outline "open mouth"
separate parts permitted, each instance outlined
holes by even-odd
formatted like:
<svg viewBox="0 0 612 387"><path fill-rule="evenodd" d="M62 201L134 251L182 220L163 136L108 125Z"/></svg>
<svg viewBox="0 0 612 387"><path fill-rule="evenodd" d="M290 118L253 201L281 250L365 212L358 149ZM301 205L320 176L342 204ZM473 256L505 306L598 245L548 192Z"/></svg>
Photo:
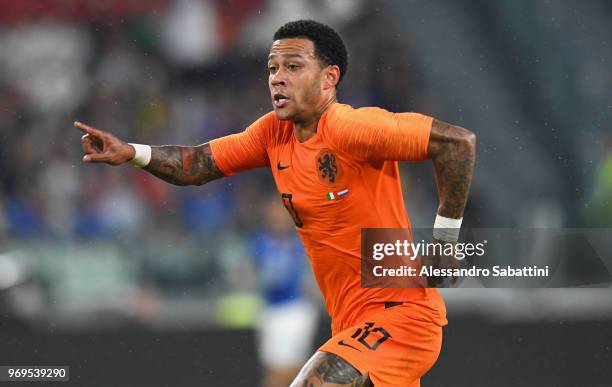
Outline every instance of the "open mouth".
<svg viewBox="0 0 612 387"><path fill-rule="evenodd" d="M287 103L289 99L284 95L279 93L275 93L273 96L273 102L274 106L280 108L284 107Z"/></svg>

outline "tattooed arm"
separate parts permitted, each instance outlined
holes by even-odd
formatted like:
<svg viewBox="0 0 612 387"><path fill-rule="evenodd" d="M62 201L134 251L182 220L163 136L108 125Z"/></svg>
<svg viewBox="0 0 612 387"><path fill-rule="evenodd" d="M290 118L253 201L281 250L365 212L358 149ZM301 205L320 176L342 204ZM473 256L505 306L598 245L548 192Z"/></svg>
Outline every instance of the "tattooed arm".
<svg viewBox="0 0 612 387"><path fill-rule="evenodd" d="M144 169L163 180L176 185L201 185L213 180L223 177L223 175L216 165L209 144L205 143L194 147L176 146L170 146L152 147L151 161Z"/></svg>
<svg viewBox="0 0 612 387"><path fill-rule="evenodd" d="M192 147L182 146L169 146L151 147L151 158L148 164L144 169L156 176L170 183L177 185L201 185L213 180L223 177L214 160L209 143ZM131 160L135 157L135 150L133 146L119 139L110 133L76 122L75 126L86 133L81 139L84 154L83 161L97 163L106 163L112 165L119 165Z"/></svg>
<svg viewBox="0 0 612 387"><path fill-rule="evenodd" d="M363 375L347 362L338 356L332 353L322 352L316 352L303 367L290 387L324 387L329 386L342 387L372 387L372 384L367 374Z"/></svg>
<svg viewBox="0 0 612 387"><path fill-rule="evenodd" d="M475 160L476 136L471 132L463 128L451 125L434 119L428 146L428 155L433 161L436 177L439 200L438 214L444 217L456 219L462 218L469 192ZM423 265L438 268L454 269L460 267L460 261L455 259L453 255L435 254L429 256L425 255L421 257ZM443 283L445 277L427 276L427 286L436 287ZM438 240L434 237L434 242L446 242ZM456 278L452 277L451 283L455 282Z"/></svg>
<svg viewBox="0 0 612 387"><path fill-rule="evenodd" d="M475 160L476 138L475 134L463 128L451 125L434 119L428 147L428 153L433 162L435 170L439 200L438 214L445 217L457 219L461 218L468 198Z"/></svg>

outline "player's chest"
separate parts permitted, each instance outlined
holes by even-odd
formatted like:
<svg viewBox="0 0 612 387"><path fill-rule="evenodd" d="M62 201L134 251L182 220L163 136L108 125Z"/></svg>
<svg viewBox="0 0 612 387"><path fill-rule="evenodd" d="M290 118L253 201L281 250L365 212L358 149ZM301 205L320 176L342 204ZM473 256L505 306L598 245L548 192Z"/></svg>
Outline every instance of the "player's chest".
<svg viewBox="0 0 612 387"><path fill-rule="evenodd" d="M349 158L332 149L324 144L310 144L304 147L300 144L288 143L269 153L271 168L278 190L285 206L292 216L296 225L308 223L314 217L318 223L328 218L332 219L350 203L355 187L354 183L358 177L358 165Z"/></svg>

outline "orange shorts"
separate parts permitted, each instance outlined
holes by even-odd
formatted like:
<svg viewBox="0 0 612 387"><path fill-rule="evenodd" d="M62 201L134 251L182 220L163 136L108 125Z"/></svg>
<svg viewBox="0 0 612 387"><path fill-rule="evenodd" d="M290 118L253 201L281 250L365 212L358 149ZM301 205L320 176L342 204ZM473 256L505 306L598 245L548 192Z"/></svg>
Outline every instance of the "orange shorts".
<svg viewBox="0 0 612 387"><path fill-rule="evenodd" d="M432 322L423 321L414 319L413 308L406 304L385 308L381 304L381 310L368 315L358 323L335 335L322 346L318 350L338 355L362 373L368 372L371 380L375 387L389 387L393 386L412 387L420 387L420 379L434 364L440 353L442 341L442 327Z"/></svg>

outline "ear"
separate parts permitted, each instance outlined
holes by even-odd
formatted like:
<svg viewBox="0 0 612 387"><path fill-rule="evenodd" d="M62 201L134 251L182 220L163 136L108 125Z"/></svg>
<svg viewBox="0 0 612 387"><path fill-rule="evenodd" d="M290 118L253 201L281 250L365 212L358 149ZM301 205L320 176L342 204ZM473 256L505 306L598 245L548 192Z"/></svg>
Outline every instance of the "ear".
<svg viewBox="0 0 612 387"><path fill-rule="evenodd" d="M340 68L336 65L330 65L323 68L322 87L325 91L326 90L337 85L340 79Z"/></svg>

